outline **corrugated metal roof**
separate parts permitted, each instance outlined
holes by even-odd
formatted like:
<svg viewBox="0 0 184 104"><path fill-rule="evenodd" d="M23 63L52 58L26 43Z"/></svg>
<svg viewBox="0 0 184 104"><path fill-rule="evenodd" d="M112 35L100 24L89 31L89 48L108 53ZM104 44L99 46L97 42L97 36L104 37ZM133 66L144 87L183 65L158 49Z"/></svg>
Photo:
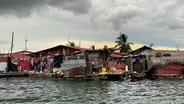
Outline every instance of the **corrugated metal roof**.
<svg viewBox="0 0 184 104"><path fill-rule="evenodd" d="M13 53L9 55L13 58L20 59L26 59L30 58L30 57L24 54L19 54Z"/></svg>
<svg viewBox="0 0 184 104"><path fill-rule="evenodd" d="M140 48L130 52L127 54L133 54L136 55L134 54L139 54L145 50L153 50L153 49L147 46L144 46Z"/></svg>
<svg viewBox="0 0 184 104"><path fill-rule="evenodd" d="M77 50L78 51L88 50L85 48L75 47L62 45L60 45L46 49L36 52L34 53L37 53L49 50L61 47L65 47Z"/></svg>
<svg viewBox="0 0 184 104"><path fill-rule="evenodd" d="M112 52L111 55L111 57L121 57L125 55L125 53Z"/></svg>
<svg viewBox="0 0 184 104"><path fill-rule="evenodd" d="M67 47L79 50L79 51L88 50L87 48L75 47L69 46L65 46Z"/></svg>

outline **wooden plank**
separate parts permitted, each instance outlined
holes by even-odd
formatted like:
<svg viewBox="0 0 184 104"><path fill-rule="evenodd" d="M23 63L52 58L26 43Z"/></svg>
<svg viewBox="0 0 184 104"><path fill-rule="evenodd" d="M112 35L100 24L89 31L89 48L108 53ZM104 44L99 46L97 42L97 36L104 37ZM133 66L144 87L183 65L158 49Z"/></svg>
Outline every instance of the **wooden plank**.
<svg viewBox="0 0 184 104"><path fill-rule="evenodd" d="M30 75L28 73L22 72L5 72L7 73L0 72L0 76L1 78L4 77L28 77Z"/></svg>

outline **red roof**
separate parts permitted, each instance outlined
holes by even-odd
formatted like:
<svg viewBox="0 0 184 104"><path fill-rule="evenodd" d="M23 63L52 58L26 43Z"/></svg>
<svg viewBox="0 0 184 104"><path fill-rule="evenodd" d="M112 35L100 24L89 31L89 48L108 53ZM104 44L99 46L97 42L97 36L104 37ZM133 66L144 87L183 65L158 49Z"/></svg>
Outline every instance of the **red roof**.
<svg viewBox="0 0 184 104"><path fill-rule="evenodd" d="M70 49L75 49L77 51L89 50L87 48L83 48L70 46L60 45L53 47L43 50L36 52L33 54L39 53L45 51L47 51L53 49L63 47L72 48Z"/></svg>
<svg viewBox="0 0 184 104"><path fill-rule="evenodd" d="M71 46L67 46L67 47L75 49L80 51L89 50L87 48L75 47Z"/></svg>
<svg viewBox="0 0 184 104"><path fill-rule="evenodd" d="M125 55L125 53L112 52L111 55L113 57L121 57Z"/></svg>
<svg viewBox="0 0 184 104"><path fill-rule="evenodd" d="M8 58L6 57L0 57L0 62L7 62L8 60Z"/></svg>
<svg viewBox="0 0 184 104"><path fill-rule="evenodd" d="M15 59L26 59L30 58L30 57L24 54L19 54L13 53L9 55L11 56L11 57Z"/></svg>

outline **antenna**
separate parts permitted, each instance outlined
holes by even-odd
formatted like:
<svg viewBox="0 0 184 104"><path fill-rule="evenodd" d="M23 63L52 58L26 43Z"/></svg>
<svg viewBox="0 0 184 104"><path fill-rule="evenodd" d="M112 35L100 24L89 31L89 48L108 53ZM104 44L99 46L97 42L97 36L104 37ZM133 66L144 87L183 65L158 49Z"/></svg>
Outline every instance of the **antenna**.
<svg viewBox="0 0 184 104"><path fill-rule="evenodd" d="M79 47L81 47L81 41L79 41Z"/></svg>
<svg viewBox="0 0 184 104"><path fill-rule="evenodd" d="M68 35L68 44L70 41L69 38L70 40L70 35Z"/></svg>
<svg viewBox="0 0 184 104"><path fill-rule="evenodd" d="M14 36L14 32L12 32L12 36L11 47L11 54L13 51L13 46Z"/></svg>
<svg viewBox="0 0 184 104"><path fill-rule="evenodd" d="M153 43L151 43L150 45L149 43L149 48L152 48L153 47Z"/></svg>
<svg viewBox="0 0 184 104"><path fill-rule="evenodd" d="M179 51L178 44L177 42L177 51Z"/></svg>

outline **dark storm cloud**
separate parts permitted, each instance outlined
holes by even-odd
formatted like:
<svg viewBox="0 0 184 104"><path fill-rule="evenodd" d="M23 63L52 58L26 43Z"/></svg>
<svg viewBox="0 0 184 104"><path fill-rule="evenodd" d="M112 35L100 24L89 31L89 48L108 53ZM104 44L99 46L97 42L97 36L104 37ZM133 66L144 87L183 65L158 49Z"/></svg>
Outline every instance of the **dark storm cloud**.
<svg viewBox="0 0 184 104"><path fill-rule="evenodd" d="M36 11L38 11L48 9L48 7L56 8L66 10L72 12L76 14L83 14L87 13L91 5L90 1L86 0L0 0L0 15L14 15L20 17L25 17L30 16L30 14Z"/></svg>
<svg viewBox="0 0 184 104"><path fill-rule="evenodd" d="M129 5L125 7L119 7L115 8L111 14L109 15L108 20L110 22L113 24L113 28L116 30L119 30L121 26L122 25L127 24L130 20L131 22L131 19L140 15L141 15L142 10L136 6L132 5Z"/></svg>
<svg viewBox="0 0 184 104"><path fill-rule="evenodd" d="M102 22L106 20L108 24L109 22L115 30L120 30L125 27L130 25L134 26L138 26L144 28L144 27L148 27L156 29L171 30L181 29L184 28L184 12L183 14L184 4L183 6L184 1L182 0L172 0L174 1L168 0L162 0L164 1L156 0L151 1L145 0L118 0L102 0L104 4L101 7L101 5L97 3L94 9L95 9L93 14L99 14L91 16L93 21L97 24L101 24L101 20ZM94 0L97 1L92 3L94 4L99 1L98 0Z"/></svg>
<svg viewBox="0 0 184 104"><path fill-rule="evenodd" d="M90 0L48 0L48 4L51 6L61 8L65 10L67 10L71 11L75 13L84 14L82 13L87 13L90 7L91 7L91 3Z"/></svg>

